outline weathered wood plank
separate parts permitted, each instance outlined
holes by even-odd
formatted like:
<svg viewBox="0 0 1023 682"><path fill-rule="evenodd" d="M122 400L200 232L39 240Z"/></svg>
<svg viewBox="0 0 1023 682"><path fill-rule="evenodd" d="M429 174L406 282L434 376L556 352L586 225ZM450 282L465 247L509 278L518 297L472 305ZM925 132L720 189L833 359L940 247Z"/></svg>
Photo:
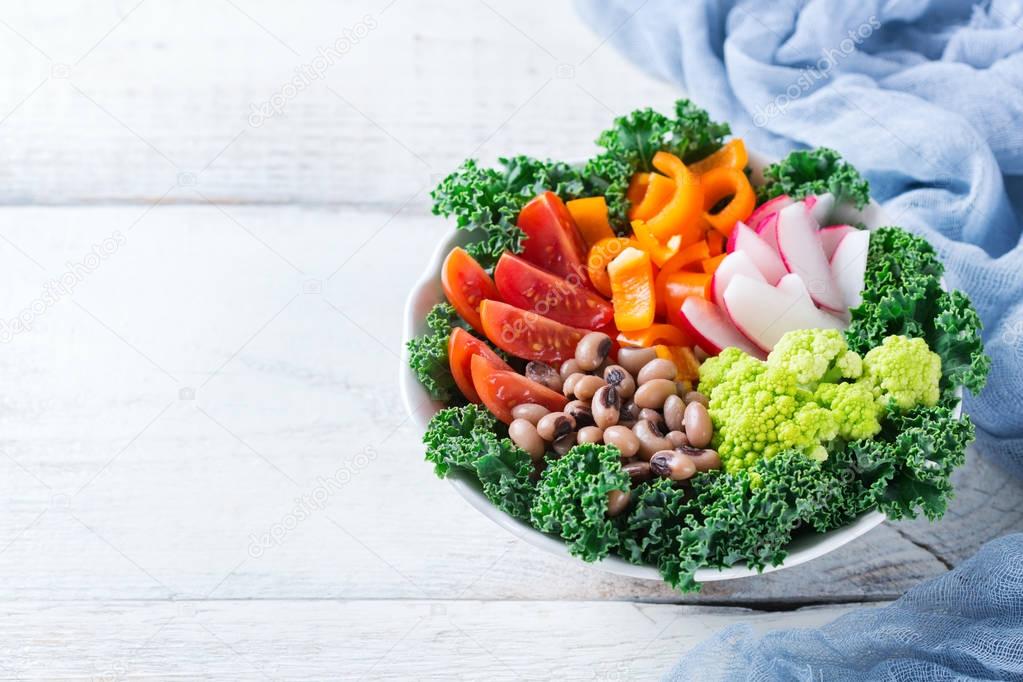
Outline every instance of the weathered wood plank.
<svg viewBox="0 0 1023 682"><path fill-rule="evenodd" d="M846 612L848 608L809 609L784 613L760 614L734 609L601 602L353 601L214 601L23 602L3 603L0 635L0 676L22 679L278 679L301 680L348 679L524 679L609 680L652 679L660 676L687 650L722 627L741 619L760 631L821 625Z"/></svg>
<svg viewBox="0 0 1023 682"><path fill-rule="evenodd" d="M7 381L0 453L0 599L222 598L412 598L681 600L663 585L613 576L530 548L478 515L422 461L418 436L404 418L396 389L400 305L445 224L409 208L396 217L376 210L228 207L161 206L143 215L142 208L8 208L1 211L0 284L9 295L0 304L0 320L11 320L40 296L47 279L60 278L116 229L124 235L123 244L32 321L32 330L12 335L0 359ZM733 603L795 603L891 599L921 580L945 570L941 560L885 526L826 558L764 577L708 585L694 600ZM960 527L951 535L975 543L1020 526L1018 516L1006 516L999 525L972 509L994 475L972 459L952 520L983 519L979 527ZM928 529L931 544L944 532L940 523ZM915 533L917 525L901 524L903 534ZM1019 488L1003 488L1006 501ZM258 539L272 532L268 548Z"/></svg>

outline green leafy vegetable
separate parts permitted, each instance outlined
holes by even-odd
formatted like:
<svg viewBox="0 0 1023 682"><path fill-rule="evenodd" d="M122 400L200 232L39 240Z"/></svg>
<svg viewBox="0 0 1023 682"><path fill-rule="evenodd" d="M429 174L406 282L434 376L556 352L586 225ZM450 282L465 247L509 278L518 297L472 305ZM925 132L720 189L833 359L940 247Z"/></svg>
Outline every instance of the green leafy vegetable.
<svg viewBox="0 0 1023 682"><path fill-rule="evenodd" d="M429 332L408 340L409 364L419 381L434 400L449 402L456 396L460 396L450 371L447 347L451 329L456 326L467 327L449 303L439 303L433 307L427 315L426 322Z"/></svg>
<svg viewBox="0 0 1023 682"><path fill-rule="evenodd" d="M983 389L990 367L990 358L984 354L980 319L968 298L960 291L945 292L941 285L943 267L933 247L925 240L896 227L885 227L871 232L862 304L851 311L852 321L845 335L851 348L863 352L882 343L885 338L894 334L922 338L941 359L941 378L942 400L954 402L954 392L960 384L976 394Z"/></svg>
<svg viewBox="0 0 1023 682"><path fill-rule="evenodd" d="M758 203L785 194L795 199L830 192L837 201L853 202L858 209L869 203L869 185L852 165L845 162L834 149L822 148L792 151L785 159L764 168L765 183L758 188Z"/></svg>
<svg viewBox="0 0 1023 682"><path fill-rule="evenodd" d="M532 524L539 530L560 535L566 542L571 553L588 561L595 561L603 558L618 545L618 526L607 517L608 493L614 490L629 492L630 478L620 465L621 452L612 446L581 443L559 459L549 462L540 479L531 513Z"/></svg>

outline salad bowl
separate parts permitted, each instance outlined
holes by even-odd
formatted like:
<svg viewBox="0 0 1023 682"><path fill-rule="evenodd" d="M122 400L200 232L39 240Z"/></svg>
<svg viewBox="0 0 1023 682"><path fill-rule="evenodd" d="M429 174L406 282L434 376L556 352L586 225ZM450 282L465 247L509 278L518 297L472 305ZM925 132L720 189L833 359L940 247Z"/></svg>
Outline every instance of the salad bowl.
<svg viewBox="0 0 1023 682"><path fill-rule="evenodd" d="M427 312L445 297L440 284L440 272L445 255L466 241L466 234L452 229L438 245L424 272L411 291L406 302L403 321L403 356L401 365L400 384L403 401L410 420L423 432L434 413L445 405L432 400L409 367L407 341L424 331ZM787 557L783 563L758 571L740 563L725 569L701 568L695 574L696 582L709 582L749 577L802 564L836 550L868 532L883 522L886 515L874 510L863 514L847 525L824 532L805 531L796 535L787 547ZM508 514L496 507L483 493L479 483L474 477L454 470L448 479L461 496L480 513L528 543L552 554L574 560L562 539L538 531L527 523ZM601 570L629 577L660 581L661 577L654 566L632 564L617 556L611 555L593 564ZM840 220L847 223L863 223L869 230L887 224L882 208L873 200L860 211L850 206L835 206L835 212ZM771 160L750 151L749 163L755 181Z"/></svg>

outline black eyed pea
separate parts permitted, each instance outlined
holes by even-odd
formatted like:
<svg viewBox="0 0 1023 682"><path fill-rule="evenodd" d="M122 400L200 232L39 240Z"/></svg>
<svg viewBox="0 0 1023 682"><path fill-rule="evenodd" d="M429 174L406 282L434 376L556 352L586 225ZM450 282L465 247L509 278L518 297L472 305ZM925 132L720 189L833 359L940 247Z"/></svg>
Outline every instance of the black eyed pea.
<svg viewBox="0 0 1023 682"><path fill-rule="evenodd" d="M682 431L684 427L684 417L685 405L682 399L676 395L670 395L666 399L663 405L663 409L664 421L670 431Z"/></svg>
<svg viewBox="0 0 1023 682"><path fill-rule="evenodd" d="M544 363L536 361L531 361L526 365L524 373L526 378L557 392L561 392L563 384L563 380L560 374L552 367Z"/></svg>
<svg viewBox="0 0 1023 682"><path fill-rule="evenodd" d="M574 394L576 398L584 401L591 400L596 393L605 383L601 377L593 375L585 375L576 382L574 386Z"/></svg>
<svg viewBox="0 0 1023 682"><path fill-rule="evenodd" d="M603 442L608 445L618 448L623 458L628 458L636 455L640 447L640 443L636 435L630 428L616 424L605 429L603 433Z"/></svg>
<svg viewBox="0 0 1023 682"><path fill-rule="evenodd" d="M706 407L709 407L709 400L707 396L697 391L690 391L684 394L685 403L688 404L692 402L697 402L702 404Z"/></svg>
<svg viewBox="0 0 1023 682"><path fill-rule="evenodd" d="M528 453L534 462L543 458L546 450L546 446L544 440L540 437L534 424L526 419L522 418L517 418L512 421L508 428L509 438L520 448Z"/></svg>
<svg viewBox="0 0 1023 682"><path fill-rule="evenodd" d="M581 444L588 443L596 444L603 442L603 429L596 426L585 426L577 431L577 443Z"/></svg>
<svg viewBox="0 0 1023 682"><path fill-rule="evenodd" d="M626 369L634 378L642 367L649 362L657 357L655 349L649 348L620 348L618 355L618 361L619 365Z"/></svg>
<svg viewBox="0 0 1023 682"><path fill-rule="evenodd" d="M689 455L695 464L697 471L704 472L722 468L722 463L719 455L715 450L709 449L699 449L684 447L679 449L685 454Z"/></svg>
<svg viewBox="0 0 1023 682"><path fill-rule="evenodd" d="M629 492L624 492L620 490L610 490L607 495L607 504L608 508L607 513L609 517L617 516L624 512L628 507L631 500L631 496Z"/></svg>
<svg viewBox="0 0 1023 682"><path fill-rule="evenodd" d="M643 408L639 410L638 420L646 419L647 420L654 424L661 433L666 433L668 429L664 428L665 424L661 413L656 410L649 408Z"/></svg>
<svg viewBox="0 0 1023 682"><path fill-rule="evenodd" d="M672 430L665 436L671 443L673 447L677 449L689 446L689 441L685 434L681 431L677 430Z"/></svg>
<svg viewBox="0 0 1023 682"><path fill-rule="evenodd" d="M618 423L624 426L632 427L639 418L640 409L632 399L623 401L622 405L620 409L619 421Z"/></svg>
<svg viewBox="0 0 1023 682"><path fill-rule="evenodd" d="M621 403L621 399L615 386L611 385L604 385L597 390L592 400L591 410L595 425L603 429L616 424L619 418Z"/></svg>
<svg viewBox="0 0 1023 682"><path fill-rule="evenodd" d="M577 373L581 373L582 371L577 361L573 358L562 363L559 369L559 373L563 380L567 379L571 375Z"/></svg>
<svg viewBox="0 0 1023 682"><path fill-rule="evenodd" d="M674 381L677 375L677 367L672 361L662 358L655 358L642 367L636 376L637 383L641 386L655 379L665 379Z"/></svg>
<svg viewBox="0 0 1023 682"><path fill-rule="evenodd" d="M632 462L623 465L622 469L630 475L631 483L636 484L650 480L653 476L649 463L644 461Z"/></svg>
<svg viewBox="0 0 1023 682"><path fill-rule="evenodd" d="M686 480L692 477L697 471L696 465L691 456L676 450L664 450L654 454L650 460L651 471L658 476L668 478L674 481Z"/></svg>
<svg viewBox="0 0 1023 682"><path fill-rule="evenodd" d="M636 388L636 384L632 375L623 367L619 365L609 365L603 372L604 380L609 384L616 386L622 399L627 399L632 397Z"/></svg>
<svg viewBox="0 0 1023 682"><path fill-rule="evenodd" d="M570 397L574 395L575 387L580 380L587 376L585 373L577 372L569 375L563 382L562 392L566 397Z"/></svg>
<svg viewBox="0 0 1023 682"><path fill-rule="evenodd" d="M657 409L661 408L668 397L672 395L677 395L676 390L675 382L667 379L660 378L658 379L653 379L642 385L637 389L633 399L640 408L645 408Z"/></svg>
<svg viewBox="0 0 1023 682"><path fill-rule="evenodd" d="M552 444L552 449L559 457L565 455L576 443L576 432L570 432L556 439Z"/></svg>
<svg viewBox="0 0 1023 682"><path fill-rule="evenodd" d="M540 419L550 411L547 408L539 404L527 403L523 403L512 408L511 412L513 419L524 419L535 425Z"/></svg>
<svg viewBox="0 0 1023 682"><path fill-rule="evenodd" d="M591 371L597 368L607 357L612 347L612 340L608 335L600 332L590 332L581 339L575 348L575 359L583 371Z"/></svg>
<svg viewBox="0 0 1023 682"><path fill-rule="evenodd" d="M554 412L546 415L540 419L536 426L536 429L540 437L549 442L554 441L574 431L576 427L574 418L563 412Z"/></svg>
<svg viewBox="0 0 1023 682"><path fill-rule="evenodd" d="M638 453L641 458L646 461L650 461L651 457L657 452L671 449L672 445L670 441L658 431L657 427L648 420L639 420L633 428L633 432L639 441L639 448Z"/></svg>
<svg viewBox="0 0 1023 682"><path fill-rule="evenodd" d="M574 418L576 428L580 428L594 425L594 421L590 403L586 401L578 400L574 400L567 403L563 411Z"/></svg>
<svg viewBox="0 0 1023 682"><path fill-rule="evenodd" d="M693 402L685 407L684 418L685 432L691 446L695 448L704 448L711 442L713 431L712 423L707 409L702 403Z"/></svg>

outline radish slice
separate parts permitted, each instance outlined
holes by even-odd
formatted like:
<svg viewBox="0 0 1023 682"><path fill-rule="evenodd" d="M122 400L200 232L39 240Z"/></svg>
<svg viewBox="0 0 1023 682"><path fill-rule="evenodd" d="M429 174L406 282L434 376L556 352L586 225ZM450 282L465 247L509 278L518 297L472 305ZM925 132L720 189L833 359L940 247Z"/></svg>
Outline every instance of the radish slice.
<svg viewBox="0 0 1023 682"><path fill-rule="evenodd" d="M711 288L715 301L718 305L722 304L724 292L734 276L741 274L766 283L766 279L754 263L745 252L739 251L728 254L723 260L713 274Z"/></svg>
<svg viewBox="0 0 1023 682"><path fill-rule="evenodd" d="M836 249L831 260L831 266L834 279L842 291L846 305L850 308L858 307L862 302L862 298L869 245L869 232L865 230L854 230L843 238Z"/></svg>
<svg viewBox="0 0 1023 682"><path fill-rule="evenodd" d="M779 215L776 213L769 216L760 223L756 231L764 242L777 252L778 248L777 235L777 230Z"/></svg>
<svg viewBox="0 0 1023 682"><path fill-rule="evenodd" d="M769 284L775 284L788 272L776 250L762 239L751 229L740 221L736 225L729 238L728 252L740 251L748 255Z"/></svg>
<svg viewBox="0 0 1023 682"><path fill-rule="evenodd" d="M804 199L807 208L820 226L828 223L828 219L835 205L835 197L830 193L822 193L824 194L813 196L809 196Z"/></svg>
<svg viewBox="0 0 1023 682"><path fill-rule="evenodd" d="M725 311L734 326L763 350L769 352L786 332L793 330L823 328L843 329L844 325L836 318L821 311L799 294L792 294L743 275L736 275L724 293Z"/></svg>
<svg viewBox="0 0 1023 682"><path fill-rule="evenodd" d="M716 305L699 297L689 296L683 302L680 310L684 328L697 340L697 345L708 354L717 355L726 347L736 347L761 360L766 357L762 350L741 334L729 320L723 311Z"/></svg>
<svg viewBox="0 0 1023 682"><path fill-rule="evenodd" d="M794 273L789 273L782 277L776 285L777 289L787 294L799 297L814 306L811 296L805 284L805 283L799 275Z"/></svg>
<svg viewBox="0 0 1023 682"><path fill-rule="evenodd" d="M784 263L789 272L799 274L806 285L814 302L820 306L843 314L846 310L843 293L834 280L829 262L824 253L818 234L817 224L803 203L796 203L782 210L778 216L778 249Z"/></svg>
<svg viewBox="0 0 1023 682"><path fill-rule="evenodd" d="M820 229L819 234L822 246L826 257L830 260L839 244L846 235L858 229L849 225L831 225Z"/></svg>
<svg viewBox="0 0 1023 682"><path fill-rule="evenodd" d="M749 226L757 232L760 225L764 220L787 206L792 204L793 200L787 195L781 195L768 201L756 208L746 221Z"/></svg>

